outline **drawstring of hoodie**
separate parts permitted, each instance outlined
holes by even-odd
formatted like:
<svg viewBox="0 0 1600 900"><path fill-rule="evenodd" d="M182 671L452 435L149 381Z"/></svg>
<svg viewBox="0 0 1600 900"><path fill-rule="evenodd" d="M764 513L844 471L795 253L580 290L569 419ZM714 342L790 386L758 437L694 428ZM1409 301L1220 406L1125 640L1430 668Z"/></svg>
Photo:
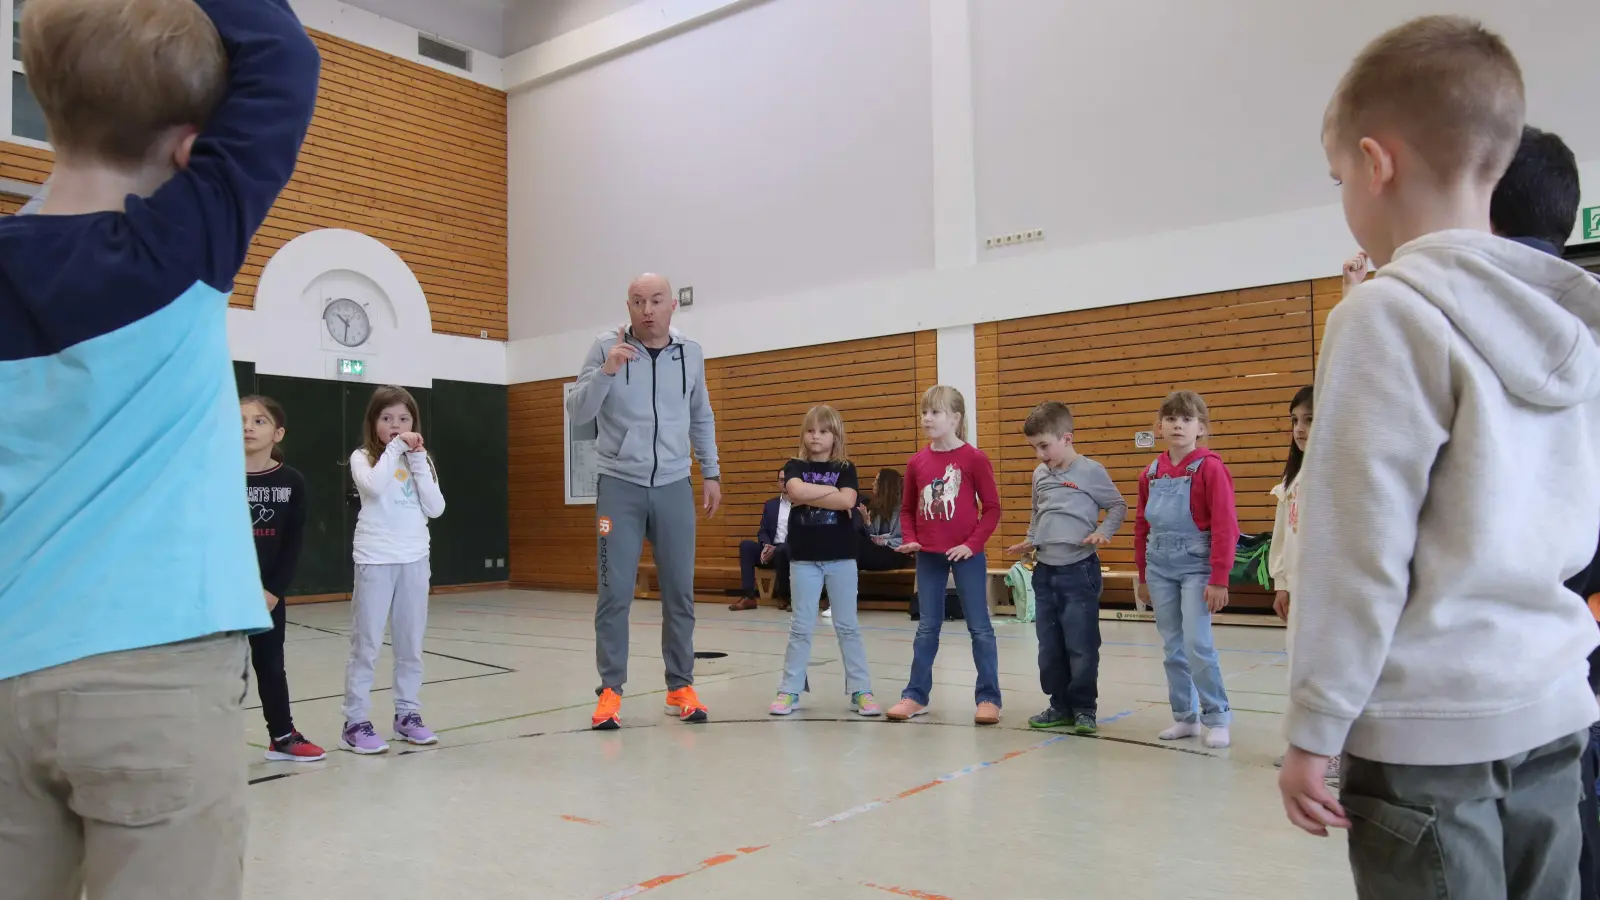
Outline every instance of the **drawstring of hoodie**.
<svg viewBox="0 0 1600 900"><path fill-rule="evenodd" d="M680 365L681 394L686 397L688 393L687 388L687 365L682 345L676 345L676 358ZM625 384L631 384L631 359L624 363ZM627 336L623 342L628 342Z"/></svg>

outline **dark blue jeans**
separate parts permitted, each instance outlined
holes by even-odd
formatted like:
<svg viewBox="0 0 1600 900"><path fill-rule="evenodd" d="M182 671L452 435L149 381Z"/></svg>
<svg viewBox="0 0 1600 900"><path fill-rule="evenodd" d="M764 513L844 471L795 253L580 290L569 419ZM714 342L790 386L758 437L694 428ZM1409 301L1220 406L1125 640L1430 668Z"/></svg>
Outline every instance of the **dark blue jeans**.
<svg viewBox="0 0 1600 900"><path fill-rule="evenodd" d="M986 557L981 553L958 563L952 563L942 553L920 552L916 554L918 597L921 616L914 641L914 654L909 683L901 695L923 705L928 705L932 684L932 668L939 646L944 614L946 584L952 569L970 637L977 676L974 702L991 702L1001 706L996 640L988 611Z"/></svg>
<svg viewBox="0 0 1600 900"><path fill-rule="evenodd" d="M1095 714L1097 710L1097 680L1101 637L1098 612L1102 589L1102 577L1098 555L1092 556L1068 566L1036 565L1032 577L1035 599L1038 658L1041 687L1056 710L1074 715L1082 713Z"/></svg>

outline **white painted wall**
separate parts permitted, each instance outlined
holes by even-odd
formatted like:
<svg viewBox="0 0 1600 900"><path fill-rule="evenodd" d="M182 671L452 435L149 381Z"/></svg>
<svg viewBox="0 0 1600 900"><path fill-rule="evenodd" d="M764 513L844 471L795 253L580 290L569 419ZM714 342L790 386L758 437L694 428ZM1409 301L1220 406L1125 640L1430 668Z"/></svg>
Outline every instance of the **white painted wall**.
<svg viewBox="0 0 1600 900"><path fill-rule="evenodd" d="M1600 122L1595 97L1600 88L1600 5L1591 0L1452 0L1378 0L1200 3L1182 0L1105 3L1076 0L1069 2L972 3L979 237L1043 227L1047 241L978 252L985 260L1303 209L1338 200L1319 145L1322 115L1332 88L1366 40L1413 17L1445 10L1479 17L1506 38L1524 69L1530 122L1561 134L1581 159L1600 160Z"/></svg>
<svg viewBox="0 0 1600 900"><path fill-rule="evenodd" d="M511 104L511 334L506 371L511 382L573 375L596 332L623 317L623 286L635 271L652 268L696 289L697 304L677 320L713 357L1333 275L1352 249L1317 141L1321 112L1338 76L1362 44L1390 24L1428 9L1424 0L1355 0L1336 9L1308 2L1205 4L1160 0L1139 4L927 0L842 6L832 0L771 0L698 29L514 95ZM1600 47L1600 9L1590 0L1532 0L1513 9L1499 0L1460 0L1454 8L1481 15L1508 38L1524 63L1532 122L1563 134L1583 161L1588 205L1600 205L1600 117L1593 116L1593 47ZM791 109L841 128L876 108L860 101L887 83L897 84L896 130L926 129L928 162L907 141L896 145L896 165L932 182L927 194L899 188L895 207L881 178L844 193L818 181L882 171L883 159L869 147L836 143L822 160L816 142L760 142L750 135L780 126ZM889 207L902 217L911 199L928 212L920 232L937 254L863 234ZM1046 228L1045 242L960 254L959 235ZM829 74L804 90L793 43L823 41ZM881 31L869 46L815 28L823 19L871 30L861 15ZM685 162L673 141L686 134L716 165ZM752 58L709 38L718 29L762 51ZM826 203L803 204L806 221L791 214L801 184ZM973 164L963 174L961 141L971 141ZM841 251L819 226L851 238ZM920 54L903 43L914 32L926 47ZM902 17L893 36L880 33L893 15ZM648 148L637 152L610 146L628 140Z"/></svg>
<svg viewBox="0 0 1600 900"><path fill-rule="evenodd" d="M955 388L961 393L966 407L967 441L975 446L979 446L978 423L982 413L978 405L975 356L975 328L971 324L937 329L936 336L937 368L938 383ZM919 386L924 390L932 385Z"/></svg>
<svg viewBox="0 0 1600 900"><path fill-rule="evenodd" d="M930 119L928 8L923 2L860 3L853 0L774 0L525 91L510 97L510 331L513 338L596 328L618 318L627 282L641 270L663 270L678 286L693 285L697 304L682 319L685 328L747 308L745 304L821 285L840 284L928 267L932 260L932 141ZM751 327L780 331L798 323L768 319Z"/></svg>
<svg viewBox="0 0 1600 900"><path fill-rule="evenodd" d="M366 363L365 382L429 388L435 378L496 384L505 384L505 345L497 342L434 333L424 292L411 270L397 254L375 239L348 229L326 229L302 234L277 251L263 271L251 309L228 309L229 346L234 359L255 362L257 373L323 379L337 379L339 358L356 358ZM357 348L342 347L331 338L323 323L324 306L336 299L353 299L365 308L372 326L372 338Z"/></svg>

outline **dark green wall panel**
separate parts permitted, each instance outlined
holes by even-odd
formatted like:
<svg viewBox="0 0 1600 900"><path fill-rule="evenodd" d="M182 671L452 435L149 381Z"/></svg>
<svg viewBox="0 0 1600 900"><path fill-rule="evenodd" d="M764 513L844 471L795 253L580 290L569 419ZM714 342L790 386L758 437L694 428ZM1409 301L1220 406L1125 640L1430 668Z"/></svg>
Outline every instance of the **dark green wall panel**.
<svg viewBox="0 0 1600 900"><path fill-rule="evenodd" d="M354 581L349 542L354 519L346 510L346 491L351 482L348 470L348 458L355 445L346 438L343 414L345 385L339 382L281 376L258 375L258 392L276 400L284 407L287 419L285 440L282 445L286 463L300 471L307 484L308 519L304 546L297 575L290 592L295 595L349 592Z"/></svg>
<svg viewBox="0 0 1600 900"><path fill-rule="evenodd" d="M431 399L432 423L424 433L430 450L434 457L447 506L444 516L434 522L432 536L432 567L435 584L459 584L507 580L509 563L507 394L505 386L435 379Z"/></svg>
<svg viewBox="0 0 1600 900"><path fill-rule="evenodd" d="M233 366L239 397L257 393L255 383L256 376L254 363L245 361L233 361Z"/></svg>
<svg viewBox="0 0 1600 900"><path fill-rule="evenodd" d="M409 388L418 402L422 432L438 469L447 512L431 523L433 582L442 585L506 580L507 570L500 566L484 567L485 558L498 562L508 557L506 388L497 385L436 381L433 389ZM288 421L283 447L286 461L306 478L309 507L306 541L291 595L346 593L352 589L351 540L360 506L347 466L350 454L363 443L363 418L375 384L253 374L254 390L283 404Z"/></svg>

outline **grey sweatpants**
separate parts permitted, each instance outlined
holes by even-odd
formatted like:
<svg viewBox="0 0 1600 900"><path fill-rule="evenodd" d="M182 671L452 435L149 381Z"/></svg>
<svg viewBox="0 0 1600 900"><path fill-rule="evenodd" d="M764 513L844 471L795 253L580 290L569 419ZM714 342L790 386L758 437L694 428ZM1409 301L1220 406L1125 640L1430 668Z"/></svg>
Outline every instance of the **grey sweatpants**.
<svg viewBox="0 0 1600 900"><path fill-rule="evenodd" d="M1342 764L1341 802L1352 822L1348 847L1358 897L1362 900L1401 900L1445 898L1452 900L1576 900L1579 896L1579 862L1582 832L1578 816L1580 757L1588 738L1587 730L1501 761L1455 766L1419 766L1379 763L1347 755Z"/></svg>
<svg viewBox="0 0 1600 900"><path fill-rule="evenodd" d="M426 625L431 573L429 558L405 564L360 564L356 566L349 653L343 710L347 724L369 721L370 691L386 625L390 629L394 669L393 696L396 715L420 710L419 696L423 678L422 651Z"/></svg>
<svg viewBox="0 0 1600 900"><path fill-rule="evenodd" d="M643 542L648 539L652 547L662 596L662 652L669 691L693 684L693 633L695 621L693 588L697 507L690 479L649 489L604 475L599 478L597 502L598 530L598 600L595 618L597 665L601 689L610 688L620 693L627 679L629 643L629 618Z"/></svg>

